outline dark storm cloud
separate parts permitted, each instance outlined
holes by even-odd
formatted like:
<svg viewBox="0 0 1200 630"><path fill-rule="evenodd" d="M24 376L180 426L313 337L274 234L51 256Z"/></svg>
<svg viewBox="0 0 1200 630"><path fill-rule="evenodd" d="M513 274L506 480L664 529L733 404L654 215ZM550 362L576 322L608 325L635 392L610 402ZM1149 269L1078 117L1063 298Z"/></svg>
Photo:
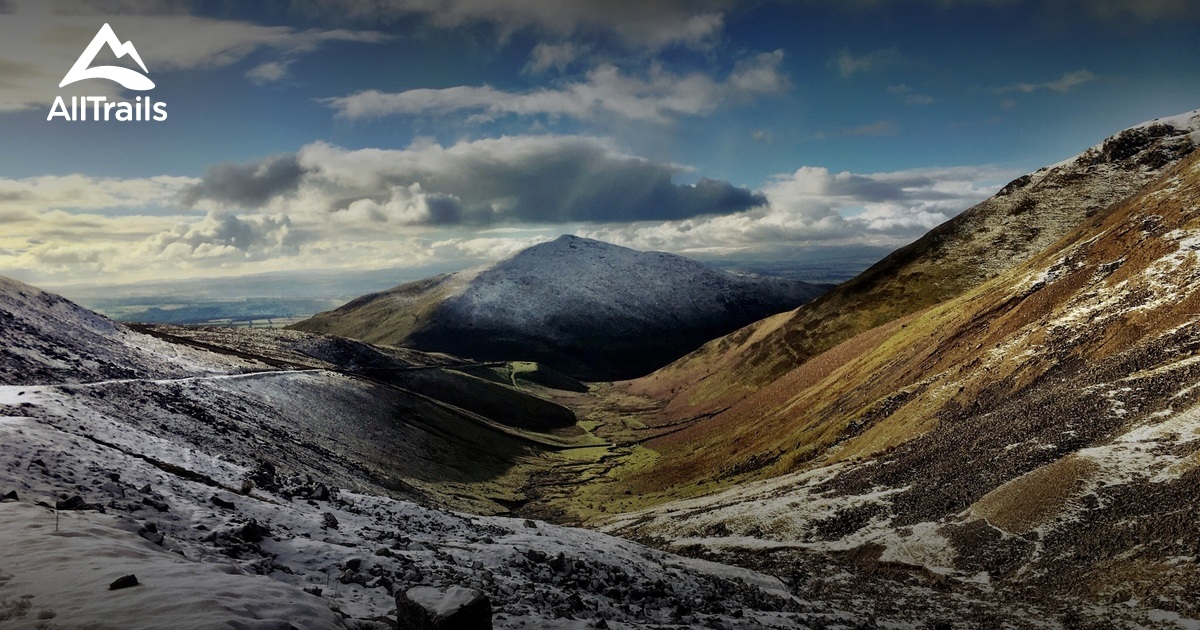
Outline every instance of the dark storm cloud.
<svg viewBox="0 0 1200 630"><path fill-rule="evenodd" d="M260 207L276 196L294 191L303 174L294 154L269 157L261 162L246 164L222 163L211 167L200 182L184 189L180 196L183 204L191 206L203 199L216 201L226 205L242 207Z"/></svg>
<svg viewBox="0 0 1200 630"><path fill-rule="evenodd" d="M398 150L367 149L351 151L321 143L310 145L294 156L278 156L257 164L221 165L210 170L201 182L187 189L184 196L190 204L206 199L230 206L261 207L278 198L287 199L290 212L307 212L370 225L387 222L411 225L432 225L517 223L620 222L650 220L674 220L738 212L767 203L762 195L720 180L700 179L696 184L677 184L672 180L684 169L619 153L598 139L572 136L524 136L461 142L448 148L435 145Z"/></svg>

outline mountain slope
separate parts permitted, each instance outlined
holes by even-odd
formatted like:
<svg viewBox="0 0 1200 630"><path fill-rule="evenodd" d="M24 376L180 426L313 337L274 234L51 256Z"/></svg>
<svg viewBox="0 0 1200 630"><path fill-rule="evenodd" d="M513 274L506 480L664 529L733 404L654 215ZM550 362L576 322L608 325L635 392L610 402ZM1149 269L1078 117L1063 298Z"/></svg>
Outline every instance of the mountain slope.
<svg viewBox="0 0 1200 630"><path fill-rule="evenodd" d="M1071 159L1018 178L992 197L893 253L863 273L795 311L768 318L717 340L631 386L632 392L668 402L667 413L674 421L720 410L824 352L864 332L962 294L1040 252L1092 216L1134 193L1200 145L1200 114L1199 110L1177 116L1150 121L1121 132Z"/></svg>
<svg viewBox="0 0 1200 630"><path fill-rule="evenodd" d="M681 257L659 252L642 252L588 239L565 235L554 241L534 246L490 267L440 276L355 300L342 308L315 316L293 328L486 360L536 360L584 379L617 379L642 375L716 337L763 317L805 303L821 293L820 287L794 281L729 274Z"/></svg>
<svg viewBox="0 0 1200 630"><path fill-rule="evenodd" d="M914 580L940 585L961 596L1054 604L1058 624L1073 628L1084 617L1136 614L1147 624L1200 616L1193 589L1200 580L1194 531L1200 474L1200 223L1200 153L1193 153L1123 204L1095 214L1060 242L974 290L855 340L833 350L828 369L810 374L799 368L705 425L703 436L681 432L651 443L664 458L652 471L631 480L635 488L680 482L705 464L728 475L798 472L620 518L616 532L719 550L761 567L764 548L868 575L892 573L896 584Z"/></svg>
<svg viewBox="0 0 1200 630"><path fill-rule="evenodd" d="M163 377L195 375L244 368L248 364L225 357L192 351L186 348L172 348L157 339L132 332L127 328L58 296L8 278L0 277L0 385L12 385L145 377L152 374Z"/></svg>
<svg viewBox="0 0 1200 630"><path fill-rule="evenodd" d="M0 278L6 341L17 345L0 382L0 626L7 628L311 628L381 630L397 627L397 598L413 587L469 586L487 593L497 629L704 625L748 630L808 623L856 624L856 615L796 599L779 579L738 568L691 560L600 534L521 519L464 515L396 496L496 512L513 487L500 482L523 463L547 456L557 436L520 430L530 415L562 424L561 412L504 382L515 375L489 374L452 357L389 349L294 331L203 330L150 327L134 333L59 298ZM132 574L136 579L131 588L105 588Z"/></svg>
<svg viewBox="0 0 1200 630"><path fill-rule="evenodd" d="M247 465L266 457L286 473L308 472L324 483L489 513L506 511L508 502L519 500L526 470L540 465L538 456L573 444L580 434L573 411L508 384L509 369L475 371L461 359L406 350L378 348L359 342L293 331L141 327L142 333L113 322L60 297L6 278L0 278L0 386L18 387L32 397L39 392L59 392L87 408L55 422L101 437L112 427L149 431L199 450L217 449L228 459Z"/></svg>

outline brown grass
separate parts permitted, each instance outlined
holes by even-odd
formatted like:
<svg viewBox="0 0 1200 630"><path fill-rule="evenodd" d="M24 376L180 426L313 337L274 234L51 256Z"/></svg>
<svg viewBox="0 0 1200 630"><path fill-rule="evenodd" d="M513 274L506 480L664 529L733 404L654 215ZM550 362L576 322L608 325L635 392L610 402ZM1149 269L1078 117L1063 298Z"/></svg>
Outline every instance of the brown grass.
<svg viewBox="0 0 1200 630"><path fill-rule="evenodd" d="M975 503L971 508L975 514L986 519L993 525L1013 534L1025 534L1052 519L1066 508L1069 501L1079 493L1093 477L1100 467L1092 460L1081 456L1069 455L1000 486Z"/></svg>

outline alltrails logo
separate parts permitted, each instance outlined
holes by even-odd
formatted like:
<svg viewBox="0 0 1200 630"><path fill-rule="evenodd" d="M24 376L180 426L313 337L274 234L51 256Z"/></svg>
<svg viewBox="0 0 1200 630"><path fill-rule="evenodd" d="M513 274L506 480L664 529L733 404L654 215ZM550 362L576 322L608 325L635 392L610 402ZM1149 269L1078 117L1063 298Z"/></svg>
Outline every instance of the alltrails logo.
<svg viewBox="0 0 1200 630"><path fill-rule="evenodd" d="M87 79L104 79L116 82L129 90L146 91L153 89L155 85L146 75L131 69L117 66L90 66L97 55L106 44L118 59L129 55L144 72L148 72L145 65L132 42L121 43L110 25L105 23L98 32L59 84L60 88ZM104 96L72 96L69 108L63 96L57 96L47 118L47 122L59 117L69 121L154 121L158 122L165 121L168 116L165 102L155 102L148 96L137 96L134 102L110 101Z"/></svg>

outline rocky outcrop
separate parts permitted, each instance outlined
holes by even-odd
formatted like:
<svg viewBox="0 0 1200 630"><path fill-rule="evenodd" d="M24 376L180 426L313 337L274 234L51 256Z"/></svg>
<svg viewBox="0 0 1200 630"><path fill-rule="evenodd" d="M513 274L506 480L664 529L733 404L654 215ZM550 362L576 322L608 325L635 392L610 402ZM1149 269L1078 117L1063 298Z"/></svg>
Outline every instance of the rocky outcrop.
<svg viewBox="0 0 1200 630"><path fill-rule="evenodd" d="M397 597L397 620L399 630L492 630L492 611L489 597L480 590L457 586L441 587L412 587Z"/></svg>

